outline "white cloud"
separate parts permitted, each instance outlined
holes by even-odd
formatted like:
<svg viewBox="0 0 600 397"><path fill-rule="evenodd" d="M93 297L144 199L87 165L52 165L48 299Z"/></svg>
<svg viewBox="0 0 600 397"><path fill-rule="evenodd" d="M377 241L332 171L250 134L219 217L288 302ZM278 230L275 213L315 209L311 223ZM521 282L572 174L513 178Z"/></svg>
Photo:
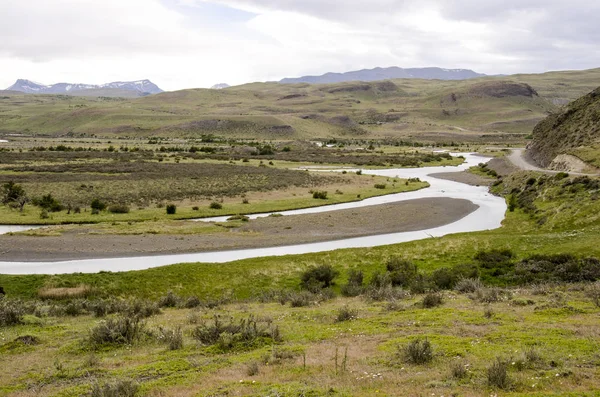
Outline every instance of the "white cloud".
<svg viewBox="0 0 600 397"><path fill-rule="evenodd" d="M371 0L148 0L24 0L0 2L0 71L0 87L9 86L17 78L28 78L46 83L63 81L97 83L119 80L149 78L165 89L209 86L220 81L233 84L301 75L382 66L416 67L420 66L463 67L486 73L534 72L555 69L600 67L600 31L595 18L600 14L600 4L592 0L572 0L567 3L556 0Z"/></svg>

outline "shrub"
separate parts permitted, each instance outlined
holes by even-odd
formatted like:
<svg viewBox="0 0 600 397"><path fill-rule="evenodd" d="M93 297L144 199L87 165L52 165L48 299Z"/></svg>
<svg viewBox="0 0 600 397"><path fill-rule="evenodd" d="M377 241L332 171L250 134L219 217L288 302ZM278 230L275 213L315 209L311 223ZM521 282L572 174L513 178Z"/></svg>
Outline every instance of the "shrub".
<svg viewBox="0 0 600 397"><path fill-rule="evenodd" d="M459 280L458 280L454 288L457 291L463 293L471 293L475 292L483 287L483 285L479 279L469 278L464 278Z"/></svg>
<svg viewBox="0 0 600 397"><path fill-rule="evenodd" d="M376 184L373 186L377 189L384 189L386 188L386 184Z"/></svg>
<svg viewBox="0 0 600 397"><path fill-rule="evenodd" d="M416 265L409 261L401 258L395 257L391 257L386 264L386 268L389 273L389 275L392 285L397 286L409 287L414 279L415 280L418 274L418 270Z"/></svg>
<svg viewBox="0 0 600 397"><path fill-rule="evenodd" d="M223 207L221 203L214 201L210 203L209 208L212 209L222 209Z"/></svg>
<svg viewBox="0 0 600 397"><path fill-rule="evenodd" d="M199 207L197 206L193 206L192 209L194 211L198 211L199 209Z"/></svg>
<svg viewBox="0 0 600 397"><path fill-rule="evenodd" d="M364 276L362 271L354 269L350 269L348 272L348 280L347 284L343 285L341 289L342 295L347 296L357 296L361 294L363 290L363 282Z"/></svg>
<svg viewBox="0 0 600 397"><path fill-rule="evenodd" d="M181 299L180 297L175 294L171 291L168 291L167 295L160 298L158 302L158 306L161 307L176 307L179 303Z"/></svg>
<svg viewBox="0 0 600 397"><path fill-rule="evenodd" d="M510 291L499 288L483 288L476 291L470 298L477 301L485 303L493 303L507 300L511 298L512 294Z"/></svg>
<svg viewBox="0 0 600 397"><path fill-rule="evenodd" d="M585 292L587 297L589 297L596 307L600 307L600 282L596 282L587 287Z"/></svg>
<svg viewBox="0 0 600 397"><path fill-rule="evenodd" d="M462 379L466 377L468 373L468 364L464 364L463 362L459 361L458 361L451 364L450 371L451 377L457 380L458 380Z"/></svg>
<svg viewBox="0 0 600 397"><path fill-rule="evenodd" d="M24 311L24 307L20 302L0 299L0 326L9 326L21 324L23 319Z"/></svg>
<svg viewBox="0 0 600 397"><path fill-rule="evenodd" d="M333 281L340 273L330 265L321 265L316 267L312 267L303 272L301 276L301 284L303 288L310 290L316 290L329 287L333 285Z"/></svg>
<svg viewBox="0 0 600 397"><path fill-rule="evenodd" d="M291 293L286 297L284 301L289 300L291 307L302 307L309 306L313 302L317 300L317 297L309 291L301 291L299 292Z"/></svg>
<svg viewBox="0 0 600 397"><path fill-rule="evenodd" d="M89 341L92 345L115 344L131 344L139 339L140 339L145 328L145 323L140 320L136 317L120 317L116 318L111 318L101 321L98 325L91 329L89 337Z"/></svg>
<svg viewBox="0 0 600 397"><path fill-rule="evenodd" d="M136 383L130 380L120 380L113 383L106 383L101 386L98 384L94 384L91 391L91 397L133 397L137 394L139 387Z"/></svg>
<svg viewBox="0 0 600 397"><path fill-rule="evenodd" d="M109 205L108 210L109 212L117 214L123 214L128 213L130 212L130 208L128 205L124 204L114 204L110 206Z"/></svg>
<svg viewBox="0 0 600 397"><path fill-rule="evenodd" d="M246 375L249 376L255 376L259 374L259 367L258 362L255 361L249 362L246 367Z"/></svg>
<svg viewBox="0 0 600 397"><path fill-rule="evenodd" d="M251 316L246 319L241 319L237 323L232 320L226 323L220 320L219 316L215 316L212 323L208 324L204 323L196 327L192 330L192 337L201 343L207 345L218 345L221 350L228 350L237 347L248 348L258 345L261 341L271 343L281 341L281 336L278 327L273 325L270 321L260 321Z"/></svg>
<svg viewBox="0 0 600 397"><path fill-rule="evenodd" d="M166 213L170 215L172 215L176 213L176 205L174 204L167 204L166 207Z"/></svg>
<svg viewBox="0 0 600 397"><path fill-rule="evenodd" d="M316 199L327 199L327 196L328 192L326 191L314 191L313 194L313 198Z"/></svg>
<svg viewBox="0 0 600 397"><path fill-rule="evenodd" d="M488 386L497 388L502 389L507 389L510 385L510 380L508 374L508 366L507 362L497 358L487 370L487 380Z"/></svg>
<svg viewBox="0 0 600 397"><path fill-rule="evenodd" d="M107 205L99 199L97 198L95 199L93 199L90 206L91 206L92 210L102 211L106 209Z"/></svg>
<svg viewBox="0 0 600 397"><path fill-rule="evenodd" d="M137 299L125 303L123 309L122 307L119 311L126 315L131 316L138 318L147 318L160 313L160 308L156 303L144 300Z"/></svg>
<svg viewBox="0 0 600 397"><path fill-rule="evenodd" d="M173 329L159 327L159 340L164 343L168 345L169 350L178 350L183 348L183 334L180 325Z"/></svg>
<svg viewBox="0 0 600 397"><path fill-rule="evenodd" d="M432 361L433 357L433 350L430 342L426 339L417 338L406 345L402 348L402 352L404 360L409 363L418 365L427 363Z"/></svg>
<svg viewBox="0 0 600 397"><path fill-rule="evenodd" d="M349 308L348 306L345 306L339 309L338 309L335 322L342 322L352 320L357 318L358 316L358 310Z"/></svg>
<svg viewBox="0 0 600 397"><path fill-rule="evenodd" d="M50 212L59 212L63 210L63 205L49 193L49 194L43 196L39 199L34 200L33 203L41 208L46 210Z"/></svg>
<svg viewBox="0 0 600 397"><path fill-rule="evenodd" d="M236 214L238 215L234 215L228 218L227 217L227 221L238 221L247 222L251 219L248 216L240 214Z"/></svg>
<svg viewBox="0 0 600 397"><path fill-rule="evenodd" d="M195 308L201 305L201 303L200 299L196 296L190 296L186 301L184 305L185 308Z"/></svg>
<svg viewBox="0 0 600 397"><path fill-rule="evenodd" d="M442 305L443 301L443 295L440 293L428 293L424 298L422 302L423 307L426 308L431 308L436 307Z"/></svg>

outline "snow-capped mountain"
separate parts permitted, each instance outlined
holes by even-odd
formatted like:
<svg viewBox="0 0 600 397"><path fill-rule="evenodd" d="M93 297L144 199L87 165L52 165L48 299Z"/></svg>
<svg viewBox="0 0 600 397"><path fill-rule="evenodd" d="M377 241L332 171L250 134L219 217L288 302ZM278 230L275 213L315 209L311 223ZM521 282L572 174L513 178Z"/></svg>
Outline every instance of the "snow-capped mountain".
<svg viewBox="0 0 600 397"><path fill-rule="evenodd" d="M220 83L212 86L211 89L224 89L230 87L230 85L226 83Z"/></svg>
<svg viewBox="0 0 600 397"><path fill-rule="evenodd" d="M83 91L88 92L91 90L97 90L116 89L124 91L131 91L140 95L146 95L164 92L157 86L149 80L142 80L126 82L113 82L99 85L83 84L59 83L51 85L45 85L24 79L18 79L15 83L6 90L18 91L31 94L75 94Z"/></svg>

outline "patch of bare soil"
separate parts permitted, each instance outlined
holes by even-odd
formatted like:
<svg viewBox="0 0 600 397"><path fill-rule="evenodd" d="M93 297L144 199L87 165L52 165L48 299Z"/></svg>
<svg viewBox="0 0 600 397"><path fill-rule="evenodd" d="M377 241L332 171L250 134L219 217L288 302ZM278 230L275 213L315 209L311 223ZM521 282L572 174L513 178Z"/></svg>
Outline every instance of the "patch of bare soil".
<svg viewBox="0 0 600 397"><path fill-rule="evenodd" d="M315 214L260 218L226 232L211 234L185 235L164 235L158 234L136 235L93 235L65 234L61 236L35 237L30 236L8 235L0 235L0 257L2 261L37 261L68 260L88 258L141 256L148 255L270 247L341 239L361 236L428 229L457 221L477 209L476 205L467 200L443 198L427 198L383 205Z"/></svg>

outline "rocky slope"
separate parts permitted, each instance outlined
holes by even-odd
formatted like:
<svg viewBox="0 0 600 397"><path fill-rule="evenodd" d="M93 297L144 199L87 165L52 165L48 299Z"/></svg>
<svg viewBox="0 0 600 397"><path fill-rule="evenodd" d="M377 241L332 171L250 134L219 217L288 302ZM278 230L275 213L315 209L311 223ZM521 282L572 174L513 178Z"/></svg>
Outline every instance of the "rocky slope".
<svg viewBox="0 0 600 397"><path fill-rule="evenodd" d="M600 87L588 94L572 102L560 111L549 116L537 124L533 132L533 141L528 148L530 156L540 165L544 167L550 166L557 156L567 154L576 155L585 153L587 162L595 163L594 158L595 148L600 148Z"/></svg>

